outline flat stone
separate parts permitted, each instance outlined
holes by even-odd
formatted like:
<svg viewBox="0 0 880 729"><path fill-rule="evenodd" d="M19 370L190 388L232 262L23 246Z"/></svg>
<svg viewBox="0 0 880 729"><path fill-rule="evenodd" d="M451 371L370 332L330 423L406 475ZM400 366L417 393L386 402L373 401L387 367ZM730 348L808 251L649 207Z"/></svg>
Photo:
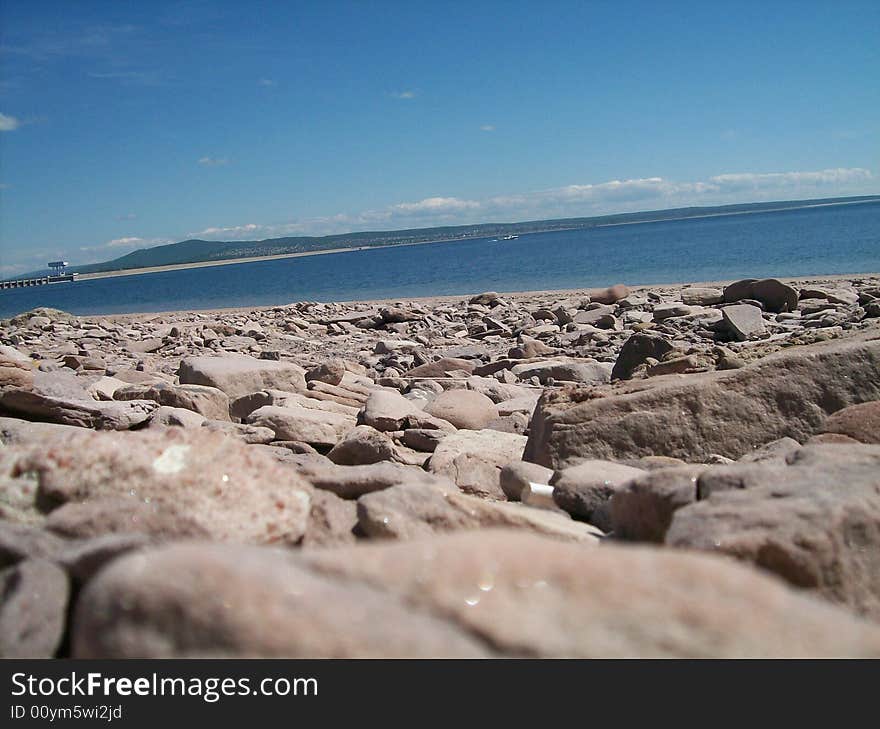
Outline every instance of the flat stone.
<svg viewBox="0 0 880 729"><path fill-rule="evenodd" d="M747 304L734 304L723 308L722 312L724 324L737 340L744 341L764 335L766 330L761 310L757 307Z"/></svg>
<svg viewBox="0 0 880 729"><path fill-rule="evenodd" d="M233 354L216 357L199 356L183 358L178 372L180 384L193 384L214 387L223 391L232 399L264 389L275 389L297 391L302 391L306 389L304 369L292 363L256 359L247 355Z"/></svg>

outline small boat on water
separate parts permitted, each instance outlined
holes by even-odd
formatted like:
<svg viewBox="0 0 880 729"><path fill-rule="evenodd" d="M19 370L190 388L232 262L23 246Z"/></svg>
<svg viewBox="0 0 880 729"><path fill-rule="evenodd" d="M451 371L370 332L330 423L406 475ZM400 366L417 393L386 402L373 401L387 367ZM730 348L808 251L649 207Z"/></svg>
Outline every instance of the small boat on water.
<svg viewBox="0 0 880 729"><path fill-rule="evenodd" d="M510 240L514 240L518 238L520 236L512 234L511 234L504 236L500 239L505 241Z"/></svg>

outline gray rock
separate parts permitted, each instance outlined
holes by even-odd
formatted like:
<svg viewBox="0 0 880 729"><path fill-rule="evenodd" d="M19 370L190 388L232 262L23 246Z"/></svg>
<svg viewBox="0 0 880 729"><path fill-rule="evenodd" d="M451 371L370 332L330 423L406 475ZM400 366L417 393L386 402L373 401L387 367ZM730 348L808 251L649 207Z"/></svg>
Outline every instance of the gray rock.
<svg viewBox="0 0 880 729"><path fill-rule="evenodd" d="M609 508L609 503L614 493L630 480L645 475L645 471L609 461L587 460L575 466L571 466L556 473L549 483L554 487L553 496L554 502L563 510L588 522L605 531L611 531L611 518Z"/></svg>
<svg viewBox="0 0 880 729"><path fill-rule="evenodd" d="M0 658L50 658L54 656L61 642L66 622L66 614L69 595L69 584L67 576L63 570L49 562L41 559L28 559L13 566L0 570L0 593L3 597L0 607Z"/></svg>
<svg viewBox="0 0 880 729"><path fill-rule="evenodd" d="M724 324L735 338L740 341L744 341L764 335L766 330L761 311L758 307L747 304L734 304L723 308L722 312Z"/></svg>
<svg viewBox="0 0 880 729"><path fill-rule="evenodd" d="M818 445L805 447L788 457L788 463L740 464L709 469L699 476L699 501L676 512L665 540L669 545L728 554L774 573L800 589L810 590L875 619L880 618L880 490L877 483L880 472L880 445Z"/></svg>
<svg viewBox="0 0 880 729"><path fill-rule="evenodd" d="M611 373L611 379L630 379L638 367L646 362L648 358L659 360L674 348L662 335L646 332L637 332L626 341L620 351Z"/></svg>

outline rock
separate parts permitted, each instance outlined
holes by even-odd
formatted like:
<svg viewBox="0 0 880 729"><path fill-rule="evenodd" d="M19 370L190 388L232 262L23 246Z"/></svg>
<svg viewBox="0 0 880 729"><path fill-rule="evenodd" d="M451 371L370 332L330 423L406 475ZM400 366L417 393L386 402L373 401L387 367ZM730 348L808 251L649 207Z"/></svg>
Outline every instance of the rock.
<svg viewBox="0 0 880 729"><path fill-rule="evenodd" d="M127 383L114 377L102 376L97 380L85 389L94 399L99 400L110 401L114 399L113 394L118 390L127 386ZM153 398L144 398L148 400Z"/></svg>
<svg viewBox="0 0 880 729"><path fill-rule="evenodd" d="M343 499L357 499L366 494L386 489L402 483L436 483L439 479L426 473L420 468L389 462L350 466L338 466L331 463L326 465L315 461L298 465L296 469L298 474L312 484L315 488L328 491Z"/></svg>
<svg viewBox="0 0 880 729"><path fill-rule="evenodd" d="M370 395L358 417L358 424L364 424L383 432L403 430L407 428L412 417L422 412L412 401L408 400L398 393L388 390L377 390Z"/></svg>
<svg viewBox="0 0 880 729"><path fill-rule="evenodd" d="M125 533L121 534L108 534L84 540L70 541L58 560L58 564L66 571L76 587L80 587L90 580L102 568L121 555L154 546L157 542L151 536L135 533Z"/></svg>
<svg viewBox="0 0 880 729"><path fill-rule="evenodd" d="M648 358L659 360L673 349L673 345L660 335L648 332L637 332L626 341L620 351L611 373L611 379L629 379L640 365L644 364Z"/></svg>
<svg viewBox="0 0 880 729"><path fill-rule="evenodd" d="M330 451L327 455L330 460L339 465L355 465L376 463L382 461L394 460L396 454L394 444L390 437L379 431L367 425L359 425L347 433Z"/></svg>
<svg viewBox="0 0 880 729"><path fill-rule="evenodd" d="M207 385L222 390L231 398L235 398L264 389L275 389L297 391L303 391L306 387L303 368L291 363L256 359L247 355L233 354L216 357L207 357L201 356L184 358L181 362L178 374L181 384Z"/></svg>
<svg viewBox="0 0 880 729"><path fill-rule="evenodd" d="M649 379L630 392L623 388L613 388L599 396L589 389L573 388L545 392L533 415L524 459L557 469L587 458L620 460L650 455L664 455L692 462L706 461L714 453L735 459L770 441L788 436L802 443L821 428L827 414L856 403L880 399L880 340L872 340L866 336L782 350L738 370L692 374L681 380Z"/></svg>
<svg viewBox="0 0 880 729"><path fill-rule="evenodd" d="M7 567L29 558L46 559L52 561L64 550L64 541L55 535L35 526L20 524L16 524L6 520L0 520L0 568Z"/></svg>
<svg viewBox="0 0 880 729"><path fill-rule="evenodd" d="M699 476L699 501L676 512L665 540L668 545L725 553L774 573L801 589L810 590L877 620L880 616L880 490L877 483L880 472L880 445L818 445L805 447L788 457L787 463L739 464L708 469Z"/></svg>
<svg viewBox="0 0 880 729"><path fill-rule="evenodd" d="M611 518L609 508L609 503L614 493L630 480L646 474L643 470L608 461L588 460L574 466L569 467L555 474L549 483L554 487L553 500L563 510L588 522L605 531L611 531Z"/></svg>
<svg viewBox="0 0 880 729"><path fill-rule="evenodd" d="M274 432L276 440L304 442L317 447L332 448L355 424L352 418L334 413L297 407L262 406L247 417L247 424L268 428Z"/></svg>
<svg viewBox="0 0 880 729"><path fill-rule="evenodd" d="M344 362L340 360L330 360L319 365L308 371L305 375L306 382L317 381L336 386L342 382L346 370Z"/></svg>
<svg viewBox="0 0 880 729"><path fill-rule="evenodd" d="M176 386L164 383L147 386L137 385L129 385L116 389L113 393L113 399L119 401L142 400L151 400L165 406L186 409L200 414L206 418L214 420L229 420L230 401L228 396L222 391L214 387L199 385L184 384Z"/></svg>
<svg viewBox="0 0 880 729"><path fill-rule="evenodd" d="M757 281L754 279L744 279L733 283L723 288L723 300L727 303L732 303L753 298L753 284Z"/></svg>
<svg viewBox="0 0 880 729"><path fill-rule="evenodd" d="M708 306L724 302L724 297L722 289L702 287L688 287L681 290L681 300L685 305Z"/></svg>
<svg viewBox="0 0 880 729"><path fill-rule="evenodd" d="M628 288L622 284L617 284L603 290L599 289L591 290L589 294L590 301L602 304L612 304L616 303L620 300L626 298L629 294Z"/></svg>
<svg viewBox="0 0 880 729"><path fill-rule="evenodd" d="M466 359L458 358L442 357L444 358L415 367L406 372L405 376L410 379L429 378L443 378L448 376L450 372L463 371L469 374L473 372L475 368L474 362Z"/></svg>
<svg viewBox="0 0 880 729"><path fill-rule="evenodd" d="M497 302L500 298L497 292L485 292L474 296L469 300L468 304L476 304L480 305L491 306Z"/></svg>
<svg viewBox="0 0 880 729"><path fill-rule="evenodd" d="M789 455L791 455L801 448L801 444L797 441L791 438L787 437L775 440L745 454L739 458L739 462L748 463L755 463L772 461L785 463Z"/></svg>
<svg viewBox="0 0 880 729"><path fill-rule="evenodd" d="M307 527L301 543L302 548L321 547L333 547L354 543L357 538L357 512L356 503L351 500L345 500L326 490L315 490L311 498L311 507Z"/></svg>
<svg viewBox="0 0 880 729"><path fill-rule="evenodd" d="M735 338L740 341L744 341L764 335L766 331L761 310L757 307L747 304L735 304L723 308L722 312L724 324Z"/></svg>
<svg viewBox="0 0 880 729"><path fill-rule="evenodd" d="M613 492L608 508L610 515L610 526L616 539L662 543L676 511L696 501L698 476L705 470L706 466L682 466L659 469L636 477L623 484Z"/></svg>
<svg viewBox="0 0 880 729"><path fill-rule="evenodd" d="M492 400L485 395L471 390L447 390L439 394L425 409L427 413L451 423L457 428L476 430L482 429L493 419L499 417L499 412Z"/></svg>
<svg viewBox="0 0 880 729"><path fill-rule="evenodd" d="M124 402L100 402L92 400L77 400L53 397L23 390L17 389L0 393L0 410L61 424L101 430L126 430L146 422L158 407L157 403L147 400L135 400Z"/></svg>
<svg viewBox="0 0 880 729"><path fill-rule="evenodd" d="M700 363L696 356L688 356L669 359L662 361L655 365L648 366L645 373L650 377L674 374L680 374L700 368Z"/></svg>
<svg viewBox="0 0 880 729"><path fill-rule="evenodd" d="M34 372L31 360L13 347L3 346L0 350L0 389L9 388L21 388L29 390L34 386Z"/></svg>
<svg viewBox="0 0 880 729"><path fill-rule="evenodd" d="M764 279L752 283L750 298L754 298L762 303L767 311L778 313L795 311L798 306L799 295L798 291L776 279Z"/></svg>
<svg viewBox="0 0 880 729"><path fill-rule="evenodd" d="M511 359L530 359L551 354L556 351L539 340L524 337L521 344L510 349L506 356Z"/></svg>
<svg viewBox="0 0 880 729"><path fill-rule="evenodd" d="M0 593L3 597L0 607L0 658L50 658L54 656L60 645L64 633L69 592L68 578L64 571L50 562L40 559L28 559L13 566L0 570Z"/></svg>
<svg viewBox="0 0 880 729"><path fill-rule="evenodd" d="M500 486L500 469L511 462L520 460L527 440L526 436L490 430L467 430L450 434L440 442L428 463L427 471L448 478L466 493L502 499L506 498Z"/></svg>
<svg viewBox="0 0 880 729"><path fill-rule="evenodd" d="M247 424L210 420L206 420L200 426L212 432L218 432L238 439L247 444L267 444L271 442L275 439L275 434L271 429Z"/></svg>
<svg viewBox="0 0 880 729"><path fill-rule="evenodd" d="M152 428L157 427L172 427L196 428L201 427L206 421L205 417L189 409L164 406L160 406L153 414L149 422L148 427Z"/></svg>
<svg viewBox="0 0 880 729"><path fill-rule="evenodd" d="M410 448L427 453L435 450L437 446L448 433L445 431L434 429L412 428L403 431L403 443Z"/></svg>
<svg viewBox="0 0 880 729"><path fill-rule="evenodd" d="M74 658L267 657L471 657L488 655L488 649L464 630L424 610L417 610L393 595L352 580L338 579L315 572L286 551L217 545L183 544L134 553L114 561L86 585L76 607L72 632L72 654Z"/></svg>
<svg viewBox="0 0 880 729"><path fill-rule="evenodd" d="M566 516L516 504L488 501L464 494L453 488L444 488L427 484L404 484L364 496L358 502L358 524L363 533L372 538L413 539L446 532L494 527L526 530L566 541L575 541L588 545L596 543L601 533L587 525L573 521Z"/></svg>
<svg viewBox="0 0 880 729"><path fill-rule="evenodd" d="M140 504L137 509L155 511L159 524L195 522L211 539L238 542L295 544L303 535L309 510L309 488L294 472L243 443L199 428L194 430L172 429L131 433L98 433L83 430L52 437L37 446L23 447L17 458L17 468L38 474L38 501L46 511L71 503L111 499ZM107 517L115 532L119 527L119 519Z"/></svg>
<svg viewBox="0 0 880 729"><path fill-rule="evenodd" d="M499 483L502 490L509 501L520 501L522 491L532 483L548 485L553 475L553 471L538 465L522 461L514 461L502 467L499 476Z"/></svg>
<svg viewBox="0 0 880 729"><path fill-rule="evenodd" d="M843 408L829 416L820 429L823 433L846 436L858 442L880 444L880 401L872 401Z"/></svg>
<svg viewBox="0 0 880 729"><path fill-rule="evenodd" d="M767 311L777 313L797 310L799 295L796 290L776 279L765 279L761 280L745 279L733 283L723 289L724 302L732 303L747 300L755 300L761 303Z"/></svg>
<svg viewBox="0 0 880 729"><path fill-rule="evenodd" d="M880 628L835 607L811 599L772 578L728 560L645 547L618 547L606 545L594 550L520 532L473 531L402 544L379 544L323 551L306 556L307 564L329 576L353 580L401 597L414 610L427 610L457 624L502 656L645 657L868 656L880 652Z"/></svg>
<svg viewBox="0 0 880 729"><path fill-rule="evenodd" d="M672 303L658 304L653 311L653 320L657 322L676 317L683 317L695 313L696 309L681 302L670 302Z"/></svg>
<svg viewBox="0 0 880 729"><path fill-rule="evenodd" d="M149 502L120 497L110 497L78 502L69 502L52 511L45 522L44 528L52 533L68 538L89 538L112 534L133 534L156 535L165 538L208 538L209 532L197 520L176 510L154 509Z"/></svg>
<svg viewBox="0 0 880 729"><path fill-rule="evenodd" d="M611 371L611 366L607 363L570 360L555 360L544 362L526 363L514 366L512 372L521 380L528 380L533 377L537 377L542 384L546 384L550 379L566 382L593 383L602 383L610 381Z"/></svg>

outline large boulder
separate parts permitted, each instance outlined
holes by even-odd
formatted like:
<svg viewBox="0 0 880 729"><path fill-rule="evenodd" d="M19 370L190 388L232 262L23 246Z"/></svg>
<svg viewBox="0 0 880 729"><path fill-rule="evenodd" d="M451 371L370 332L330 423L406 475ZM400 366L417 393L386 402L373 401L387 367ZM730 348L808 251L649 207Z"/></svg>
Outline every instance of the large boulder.
<svg viewBox="0 0 880 729"><path fill-rule="evenodd" d="M289 551L205 544L179 544L118 558L88 583L77 604L72 627L72 656L78 658L263 657L472 657L489 655L488 648L459 626L425 610L415 610L398 596L353 580L338 579L307 567Z"/></svg>
<svg viewBox="0 0 880 729"><path fill-rule="evenodd" d="M451 423L457 428L476 430L484 428L493 420L499 416L498 408L488 396L472 390L454 389L442 392L425 408L425 412L436 417Z"/></svg>
<svg viewBox="0 0 880 729"><path fill-rule="evenodd" d="M137 531L154 523L160 536L181 536L180 525L193 524L194 530L183 534L206 535L215 540L256 543L297 543L304 533L309 511L309 487L294 471L279 464L255 448L202 428L190 430L176 429L130 433L104 433L77 431L49 437L37 445L15 447L16 469L35 473L38 479L37 502L47 512L67 504L102 501L103 515L92 509L91 524L105 524L106 531L120 531L128 516L129 530ZM169 533L164 531L168 524L176 526Z"/></svg>
<svg viewBox="0 0 880 729"><path fill-rule="evenodd" d="M259 359L241 354L229 354L222 356L200 356L188 357L181 360L178 375L181 384L207 385L222 390L231 398L235 398L264 389L273 389L296 391L306 390L305 370L294 363Z"/></svg>
<svg viewBox="0 0 880 729"><path fill-rule="evenodd" d="M862 336L785 350L740 369L658 378L603 390L580 388L545 391L533 415L524 459L556 470L586 458L620 460L651 455L678 457L689 462L706 462L714 453L735 459L770 441L788 436L802 443L821 427L827 415L855 403L880 399L880 340Z"/></svg>
<svg viewBox="0 0 880 729"><path fill-rule="evenodd" d="M652 548L603 546L595 549L527 534L484 530L389 545L370 545L313 552L304 559L313 568L333 577L353 579L401 597L417 615L423 609L461 626L503 656L618 657L649 657L866 656L880 653L880 628L839 608L804 596L777 579L717 557Z"/></svg>
<svg viewBox="0 0 880 729"><path fill-rule="evenodd" d="M805 447L788 457L787 462L749 463L715 467L704 472L698 477L698 501L676 511L666 537L666 544L727 554L771 571L797 587L813 591L875 619L880 619L880 445L818 445Z"/></svg>

